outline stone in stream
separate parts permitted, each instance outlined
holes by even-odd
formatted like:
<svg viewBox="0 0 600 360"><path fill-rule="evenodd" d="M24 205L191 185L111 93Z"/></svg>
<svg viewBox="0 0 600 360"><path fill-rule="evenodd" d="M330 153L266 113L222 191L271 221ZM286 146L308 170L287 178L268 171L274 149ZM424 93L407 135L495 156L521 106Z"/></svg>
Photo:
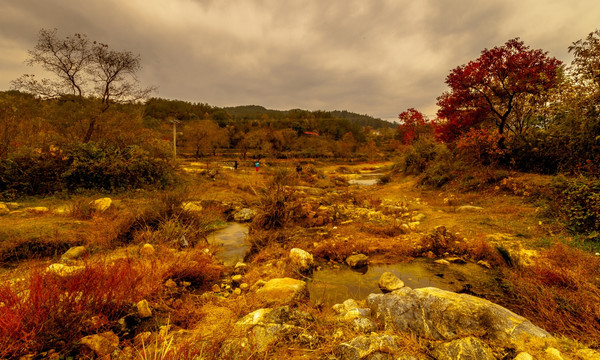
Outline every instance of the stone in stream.
<svg viewBox="0 0 600 360"><path fill-rule="evenodd" d="M382 292L385 293L394 292L392 291L398 290L404 287L405 283L391 272L384 272L381 276L379 280L378 285Z"/></svg>
<svg viewBox="0 0 600 360"><path fill-rule="evenodd" d="M359 268L364 267L368 265L368 256L367 256L363 254L355 254L357 255L352 255L347 258L346 262L350 267L355 268Z"/></svg>

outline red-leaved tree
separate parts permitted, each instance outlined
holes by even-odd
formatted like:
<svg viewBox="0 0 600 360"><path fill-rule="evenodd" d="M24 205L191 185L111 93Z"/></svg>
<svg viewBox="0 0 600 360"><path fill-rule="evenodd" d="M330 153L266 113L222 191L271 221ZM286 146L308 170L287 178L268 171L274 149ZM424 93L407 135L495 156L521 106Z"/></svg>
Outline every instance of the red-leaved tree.
<svg viewBox="0 0 600 360"><path fill-rule="evenodd" d="M419 111L413 108L410 108L399 114L398 118L401 122L396 131L396 138L402 141L404 144L409 145L418 140L421 135L428 133L432 133L432 125L425 115L424 115Z"/></svg>
<svg viewBox="0 0 600 360"><path fill-rule="evenodd" d="M506 132L521 133L528 128L530 119L534 118L535 108L543 103L546 92L557 84L557 75L562 62L548 55L545 51L531 49L516 38L506 42L503 46L483 50L479 58L456 68L447 76L446 83L451 89L438 97L438 117L441 121L436 127L436 135L441 141L452 142L475 126L485 125L497 128L502 148Z"/></svg>

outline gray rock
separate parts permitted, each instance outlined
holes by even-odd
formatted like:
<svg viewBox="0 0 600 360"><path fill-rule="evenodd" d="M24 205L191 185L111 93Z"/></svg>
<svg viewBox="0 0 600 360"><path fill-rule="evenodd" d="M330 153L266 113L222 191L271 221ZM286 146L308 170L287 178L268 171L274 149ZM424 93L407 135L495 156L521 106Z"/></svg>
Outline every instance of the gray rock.
<svg viewBox="0 0 600 360"><path fill-rule="evenodd" d="M291 278L275 278L277 279L272 279L266 282L263 287L257 290L257 294L268 304L285 304L308 297L307 283L303 281Z"/></svg>
<svg viewBox="0 0 600 360"><path fill-rule="evenodd" d="M234 220L238 222L248 222L252 220L256 214L257 213L253 210L249 208L243 208L238 212L234 214Z"/></svg>
<svg viewBox="0 0 600 360"><path fill-rule="evenodd" d="M103 212L107 210L112 204L112 199L107 197L103 198L101 198L90 202L90 208L98 212Z"/></svg>
<svg viewBox="0 0 600 360"><path fill-rule="evenodd" d="M334 351L338 359L343 360L360 360L367 359L371 360L378 359L393 360L395 354L399 352L399 348L396 343L397 338L393 336L383 334L383 335L372 334L369 336L359 336L348 342L343 343L337 346Z"/></svg>
<svg viewBox="0 0 600 360"><path fill-rule="evenodd" d="M308 271L314 266L314 262L313 255L306 251L298 248L292 248L289 254L289 258L292 265L297 269L301 271Z"/></svg>
<svg viewBox="0 0 600 360"><path fill-rule="evenodd" d="M76 247L72 247L68 250L61 256L61 260L62 262L66 262L79 259L88 254L87 249L85 246L78 246Z"/></svg>
<svg viewBox="0 0 600 360"><path fill-rule="evenodd" d="M381 276L379 280L378 285L382 292L386 293L401 289L404 285L404 282L392 273L390 272L384 272Z"/></svg>
<svg viewBox="0 0 600 360"><path fill-rule="evenodd" d="M496 359L490 347L476 337L468 337L464 338L458 339L435 346L432 353L435 359L440 360L494 360Z"/></svg>
<svg viewBox="0 0 600 360"><path fill-rule="evenodd" d="M546 331L534 325L526 319L490 301L466 294L459 294L435 288L422 288L399 294L371 294L366 301L379 319L401 331L413 332L416 336L439 340L453 340L469 336L484 337L494 340L509 341L516 340L522 336L545 338L551 337Z"/></svg>
<svg viewBox="0 0 600 360"><path fill-rule="evenodd" d="M366 333L367 334L373 332L377 330L377 326L371 319L362 317L361 318L357 318L352 320L353 329L358 332Z"/></svg>
<svg viewBox="0 0 600 360"><path fill-rule="evenodd" d="M91 335L80 339L80 343L84 349L92 352L96 355L100 357L104 357L110 354L118 347L119 343L119 339L117 335L112 332L106 332L104 333Z"/></svg>
<svg viewBox="0 0 600 360"><path fill-rule="evenodd" d="M368 256L367 256L363 254L356 254L358 255L353 255L349 256L346 260L346 262L350 267L354 268L358 268L363 267L368 265Z"/></svg>

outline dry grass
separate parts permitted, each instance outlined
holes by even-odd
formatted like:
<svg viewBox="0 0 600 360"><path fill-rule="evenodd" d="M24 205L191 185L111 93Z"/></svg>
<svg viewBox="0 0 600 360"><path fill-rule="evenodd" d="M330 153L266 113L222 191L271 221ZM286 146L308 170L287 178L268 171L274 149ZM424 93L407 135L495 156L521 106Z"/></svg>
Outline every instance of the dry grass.
<svg viewBox="0 0 600 360"><path fill-rule="evenodd" d="M557 244L541 253L541 257L535 265L519 269L505 270L504 274L505 282L505 305L544 328L553 333L570 337L590 346L596 347L600 346L600 259L588 253L571 248L563 244Z"/></svg>

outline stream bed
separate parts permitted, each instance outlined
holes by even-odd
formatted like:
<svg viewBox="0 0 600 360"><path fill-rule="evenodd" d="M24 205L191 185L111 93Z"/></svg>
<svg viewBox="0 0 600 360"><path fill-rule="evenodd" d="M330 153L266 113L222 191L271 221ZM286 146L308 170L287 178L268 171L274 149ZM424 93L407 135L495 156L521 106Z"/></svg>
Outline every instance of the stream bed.
<svg viewBox="0 0 600 360"><path fill-rule="evenodd" d="M405 285L412 288L433 287L456 292L463 291L467 289L478 289L485 288L487 283L492 276L490 271L472 263L443 265L427 259L417 259L411 262L383 265L372 265L363 273L344 266L338 269L326 268L314 271L308 284L311 300L316 303L320 303L329 306L342 302L347 299L364 300L370 293L381 293L378 284L379 279L384 272L391 272L403 281Z"/></svg>
<svg viewBox="0 0 600 360"><path fill-rule="evenodd" d="M229 223L225 228L215 231L208 236L208 240L210 244L219 246L220 248L217 254L218 258L220 258L226 266L233 266L238 262L242 262L246 254L250 249L250 245L247 240L248 230L248 225L237 223Z"/></svg>

